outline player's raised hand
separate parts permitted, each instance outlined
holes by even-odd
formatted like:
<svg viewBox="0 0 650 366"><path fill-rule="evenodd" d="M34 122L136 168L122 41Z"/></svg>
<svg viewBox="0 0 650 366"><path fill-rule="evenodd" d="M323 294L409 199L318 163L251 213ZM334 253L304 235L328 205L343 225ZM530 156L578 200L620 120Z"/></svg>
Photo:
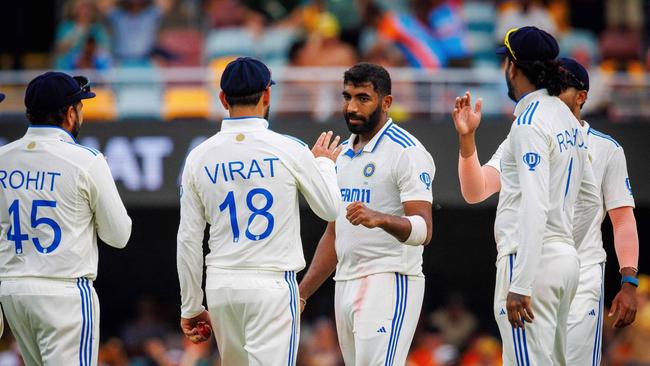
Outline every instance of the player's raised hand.
<svg viewBox="0 0 650 366"><path fill-rule="evenodd" d="M464 96L456 98L454 108L452 112L452 116L455 127L459 135L467 135L475 132L480 123L481 118L482 98L478 99L473 110L472 111L471 99L471 95L469 91L467 91Z"/></svg>
<svg viewBox="0 0 650 366"><path fill-rule="evenodd" d="M534 317L531 304L531 297L518 294L517 293L509 292L506 301L506 305L509 321L514 328L524 328L524 321L532 324Z"/></svg>
<svg viewBox="0 0 650 366"><path fill-rule="evenodd" d="M373 228L378 227L381 223L381 215L380 213L370 209L360 202L353 202L347 206L346 218L353 226L362 225L368 228Z"/></svg>
<svg viewBox="0 0 650 366"><path fill-rule="evenodd" d="M343 148L343 145L339 145L340 137L336 136L332 141L333 131L328 131L327 133L323 132L319 137L313 147L311 151L315 157L325 157L335 162L338 156L341 152Z"/></svg>
<svg viewBox="0 0 650 366"><path fill-rule="evenodd" d="M185 318L181 318L181 323L180 321L181 328L185 336L192 342L196 344L207 341L210 337L212 332L210 326L211 322L210 317L208 311L204 310L204 311L195 317L189 319Z"/></svg>
<svg viewBox="0 0 650 366"><path fill-rule="evenodd" d="M628 326L635 320L637 308L636 292L636 288L629 284L624 284L614 299L608 316L611 317L617 314L616 320L613 325L614 328L622 328Z"/></svg>

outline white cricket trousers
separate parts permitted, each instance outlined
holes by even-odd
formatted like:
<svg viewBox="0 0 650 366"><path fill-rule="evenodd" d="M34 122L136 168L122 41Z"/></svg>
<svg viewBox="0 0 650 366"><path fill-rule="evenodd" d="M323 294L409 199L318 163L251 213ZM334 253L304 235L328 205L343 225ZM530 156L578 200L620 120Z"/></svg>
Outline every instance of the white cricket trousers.
<svg viewBox="0 0 650 366"><path fill-rule="evenodd" d="M567 323L571 301L575 295L579 279L579 262L576 250L573 246L563 243L544 243L540 263L536 273L532 296L533 323L525 323L524 329L512 327L507 318L506 300L510 285L516 254L505 256L497 260L497 267L494 306L494 312L501 336L503 347L503 366L566 366Z"/></svg>
<svg viewBox="0 0 650 366"><path fill-rule="evenodd" d="M17 341L26 366L45 365L57 366L66 365L95 366L97 362L99 339L99 301L91 281L85 278L65 280L38 278L22 278L18 279L4 279L0 284L0 300L8 324Z"/></svg>
<svg viewBox="0 0 650 366"><path fill-rule="evenodd" d="M571 305L568 321L567 352L567 365L578 365L593 366L600 365L601 354L604 294L603 288L605 263L598 263L581 267L579 285L574 299Z"/></svg>
<svg viewBox="0 0 650 366"><path fill-rule="evenodd" d="M346 366L404 366L419 318L424 294L425 280L423 276L409 276L396 273L380 273L357 279L335 282L335 312L338 338L344 360Z"/></svg>
<svg viewBox="0 0 650 366"><path fill-rule="evenodd" d="M208 267L206 285L206 297L214 332L223 366L292 366L296 364L296 358L299 341L300 319L300 309L298 287L294 272L255 271L245 270L222 270Z"/></svg>

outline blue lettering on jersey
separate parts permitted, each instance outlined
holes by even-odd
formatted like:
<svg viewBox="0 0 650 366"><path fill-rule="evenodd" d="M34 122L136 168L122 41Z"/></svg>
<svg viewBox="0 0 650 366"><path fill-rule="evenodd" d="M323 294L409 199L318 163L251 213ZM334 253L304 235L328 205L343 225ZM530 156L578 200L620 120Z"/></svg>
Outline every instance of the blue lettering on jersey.
<svg viewBox="0 0 650 366"><path fill-rule="evenodd" d="M556 134L557 141L560 151L560 153L569 149L570 148L586 148L586 147L582 133L578 128L574 128L570 130L572 131L566 130Z"/></svg>
<svg viewBox="0 0 650 366"><path fill-rule="evenodd" d="M425 184L427 190L430 190L432 181L431 178L430 174L426 172L422 172L419 176L420 181L424 184Z"/></svg>
<svg viewBox="0 0 650 366"><path fill-rule="evenodd" d="M345 202L357 202L370 203L371 193L370 189L346 188L340 188L342 199Z"/></svg>
<svg viewBox="0 0 650 366"><path fill-rule="evenodd" d="M630 195L633 195L632 189L629 177L628 177L625 179L625 183Z"/></svg>
<svg viewBox="0 0 650 366"><path fill-rule="evenodd" d="M529 169L529 171L534 171L536 166L539 164L541 159L539 154L534 152L528 152L523 155L523 159L524 163L528 165Z"/></svg>
<svg viewBox="0 0 650 366"><path fill-rule="evenodd" d="M11 188L11 189L40 190L44 190L54 191L56 177L61 176L61 173L56 172L36 171L27 171L15 170L8 172L5 170L0 170L0 186L4 189Z"/></svg>
<svg viewBox="0 0 650 366"><path fill-rule="evenodd" d="M215 164L213 169L208 168L208 166L204 166L204 170L212 183L215 185L220 178L225 182L237 180L246 180L257 177L260 178L271 178L275 177L274 166L274 162L280 159L271 157L270 157L261 160L253 159L249 162L238 161L220 162Z"/></svg>

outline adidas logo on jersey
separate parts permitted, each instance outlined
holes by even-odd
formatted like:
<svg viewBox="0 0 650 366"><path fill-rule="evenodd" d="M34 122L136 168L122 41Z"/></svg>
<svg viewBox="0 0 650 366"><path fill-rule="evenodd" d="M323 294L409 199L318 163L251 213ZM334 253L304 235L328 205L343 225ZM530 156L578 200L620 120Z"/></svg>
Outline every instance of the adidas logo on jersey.
<svg viewBox="0 0 650 366"><path fill-rule="evenodd" d="M377 333L387 333L387 332L384 326L383 326L377 330Z"/></svg>
<svg viewBox="0 0 650 366"><path fill-rule="evenodd" d="M590 309L592 310L587 314L591 316L596 316L596 313L594 309Z"/></svg>
<svg viewBox="0 0 650 366"><path fill-rule="evenodd" d="M503 316L507 314L506 313L504 309L502 307L499 313L499 316Z"/></svg>

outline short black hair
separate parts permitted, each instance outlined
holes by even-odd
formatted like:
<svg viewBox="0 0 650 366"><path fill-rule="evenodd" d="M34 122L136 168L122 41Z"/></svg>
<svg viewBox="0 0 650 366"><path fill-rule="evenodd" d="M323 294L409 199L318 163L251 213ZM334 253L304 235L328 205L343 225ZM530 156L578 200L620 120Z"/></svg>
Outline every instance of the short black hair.
<svg viewBox="0 0 650 366"><path fill-rule="evenodd" d="M229 106L235 106L239 105L248 106L254 106L258 104L262 96L264 91L261 91L256 93L248 95L238 96L230 96L226 94L225 98Z"/></svg>
<svg viewBox="0 0 650 366"><path fill-rule="evenodd" d="M515 66L521 70L526 77L537 89L546 88L548 91L549 95L557 96L569 86L568 74L566 72L561 66L560 62L553 60L537 61L513 61ZM509 57L510 61L513 60Z"/></svg>
<svg viewBox="0 0 650 366"><path fill-rule="evenodd" d="M375 91L382 97L391 94L391 79L388 71L384 68L382 66L370 63L359 63L348 69L344 74L344 85L349 84L356 86L360 86L367 83L371 83Z"/></svg>
<svg viewBox="0 0 650 366"><path fill-rule="evenodd" d="M27 109L26 112L26 116L29 121L31 125L40 125L57 126L61 126L62 122L65 120L65 116L70 106L76 110L76 104L77 103L58 108L56 111L48 112L44 112Z"/></svg>

